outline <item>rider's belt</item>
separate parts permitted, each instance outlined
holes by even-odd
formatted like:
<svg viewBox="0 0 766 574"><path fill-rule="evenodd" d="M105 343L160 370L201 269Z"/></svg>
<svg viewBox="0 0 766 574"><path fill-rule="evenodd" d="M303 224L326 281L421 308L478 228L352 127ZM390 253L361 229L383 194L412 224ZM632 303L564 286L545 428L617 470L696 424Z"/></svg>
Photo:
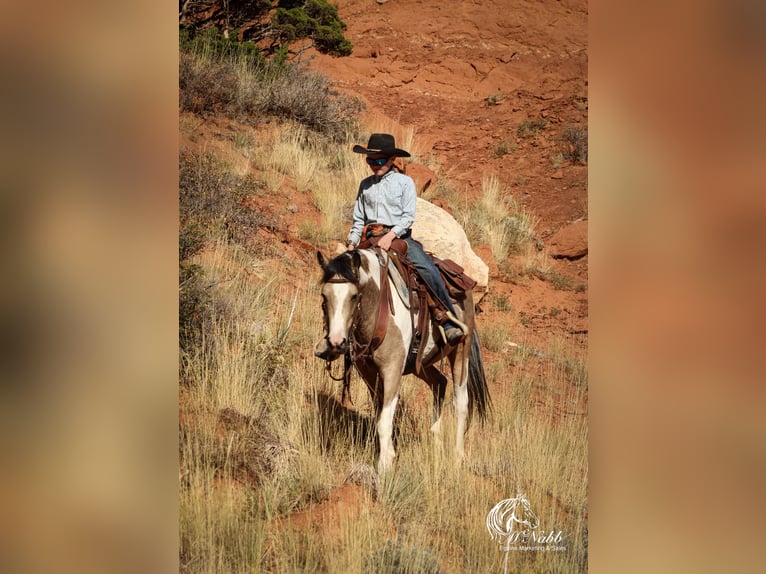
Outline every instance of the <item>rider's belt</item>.
<svg viewBox="0 0 766 574"><path fill-rule="evenodd" d="M363 233L363 237L368 238L375 237L379 237L386 234L394 227L376 223L370 223L365 226ZM412 231L408 229L401 237L403 239L409 237Z"/></svg>

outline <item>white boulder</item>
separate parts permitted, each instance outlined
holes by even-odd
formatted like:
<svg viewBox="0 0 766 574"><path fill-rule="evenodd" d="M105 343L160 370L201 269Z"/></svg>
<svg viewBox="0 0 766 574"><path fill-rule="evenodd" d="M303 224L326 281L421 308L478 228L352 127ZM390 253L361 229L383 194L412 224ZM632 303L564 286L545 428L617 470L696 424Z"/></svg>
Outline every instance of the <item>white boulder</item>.
<svg viewBox="0 0 766 574"><path fill-rule="evenodd" d="M488 286L489 270L487 264L475 254L461 225L445 210L419 197L417 201L415 222L412 227L412 236L422 244L425 250L442 259L450 259L461 265L465 269L465 273L477 282L477 290L486 291Z"/></svg>

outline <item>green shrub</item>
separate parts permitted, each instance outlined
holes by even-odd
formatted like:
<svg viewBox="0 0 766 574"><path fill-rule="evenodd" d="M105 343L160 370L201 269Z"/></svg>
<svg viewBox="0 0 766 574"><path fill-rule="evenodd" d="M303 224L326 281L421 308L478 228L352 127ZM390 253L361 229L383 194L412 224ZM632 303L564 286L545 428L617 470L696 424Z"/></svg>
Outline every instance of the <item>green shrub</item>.
<svg viewBox="0 0 766 574"><path fill-rule="evenodd" d="M198 154L182 151L179 155L179 212L182 234L185 228L196 227L206 230L219 227L238 207L244 197L237 177L212 153Z"/></svg>
<svg viewBox="0 0 766 574"><path fill-rule="evenodd" d="M549 282L556 290L581 292L586 289L586 284L577 282L575 278L561 273L553 269L531 268L527 270L528 274L534 276L543 281Z"/></svg>
<svg viewBox="0 0 766 574"><path fill-rule="evenodd" d="M300 65L287 63L287 49L278 52L273 58L266 60L257 52L224 38L220 34L209 32L190 39L187 33L180 39L181 49L179 65L180 110L199 114L216 114L246 122L255 122L270 117L294 120L334 142L341 142L358 132L357 114L363 108L360 100L341 95L333 89L329 79ZM303 14L297 21L301 22L307 17ZM327 30L321 30L321 35L330 34Z"/></svg>
<svg viewBox="0 0 766 574"><path fill-rule="evenodd" d="M188 350L199 341L205 314L210 301L204 285L204 274L201 267L191 262L190 258L202 250L206 242L208 230L214 227L226 209L225 202L221 200L221 191L229 188L232 182L213 155L199 156L192 154L181 153L179 159L179 216L180 221L179 242L179 343L182 350Z"/></svg>
<svg viewBox="0 0 766 574"><path fill-rule="evenodd" d="M179 31L179 48L182 53L191 53L204 54L211 59L237 61L245 60L255 62L265 62L265 57L255 42L251 41L240 42L236 40L237 32L233 31L227 38L215 28L209 28L197 32L191 27L182 27Z"/></svg>
<svg viewBox="0 0 766 574"><path fill-rule="evenodd" d="M587 165L588 155L588 139L587 128L574 127L570 126L563 131L559 139L562 156L571 162L583 165Z"/></svg>
<svg viewBox="0 0 766 574"><path fill-rule="evenodd" d="M323 0L282 0L279 5L272 20L272 26L279 37L288 43L304 37L313 39L318 51L340 56L346 56L352 53L352 43L342 34L347 25L339 19L336 7Z"/></svg>
<svg viewBox="0 0 766 574"><path fill-rule="evenodd" d="M181 53L179 60L179 106L182 111L187 111L197 114L210 114L219 113L230 117L235 110L235 106L238 83L235 71L231 65L222 63L214 65L202 65L192 56Z"/></svg>
<svg viewBox="0 0 766 574"><path fill-rule="evenodd" d="M225 20L215 15L207 17L187 13L187 20L196 21L196 25L179 28L181 50L198 49L201 44L217 56L259 58L264 57L256 44L261 43L266 57L270 58L288 49L291 43L304 38L311 38L318 51L338 56L350 56L353 44L343 35L346 25L338 16L337 8L325 0L281 0L275 3L277 8L272 12L272 2L264 0L230 0L225 5L226 15ZM227 37L219 34L216 27L235 27L247 24L241 35L236 29L230 30ZM243 42L236 41L242 35Z"/></svg>
<svg viewBox="0 0 766 574"><path fill-rule="evenodd" d="M359 100L343 97L332 89L332 85L327 77L302 67L293 65L287 68L284 73L263 84L263 99L261 107L263 114L275 117L295 120L317 133L325 135L332 141L339 143L345 141L350 133L358 132L357 115L362 107Z"/></svg>
<svg viewBox="0 0 766 574"><path fill-rule="evenodd" d="M181 350L186 351L199 342L205 316L210 300L204 285L204 275L201 267L186 261L181 261L179 267L179 343Z"/></svg>
<svg viewBox="0 0 766 574"><path fill-rule="evenodd" d="M200 333L206 306L209 303L203 283L203 272L199 266L191 263L189 259L201 250L205 244L203 227L194 221L181 226L179 237L179 342L182 350L188 350L193 343L197 342Z"/></svg>
<svg viewBox="0 0 766 574"><path fill-rule="evenodd" d="M503 140L496 146L493 153L493 157L500 158L517 150L515 144L511 144L507 141Z"/></svg>
<svg viewBox="0 0 766 574"><path fill-rule="evenodd" d="M189 259L203 249L205 243L204 230L200 224L195 221L191 221L181 226L179 237L179 261L184 261Z"/></svg>
<svg viewBox="0 0 766 574"><path fill-rule="evenodd" d="M534 135L546 127L548 121L541 119L535 120L528 120L521 123L517 129L517 135L520 137L526 137Z"/></svg>
<svg viewBox="0 0 766 574"><path fill-rule="evenodd" d="M239 35L237 28L247 25L246 33L249 39L255 39L263 32L263 28L268 25L269 13L272 8L273 0L226 0L222 2L193 2L183 1L179 2L180 13L179 20L185 22L194 22L190 29L208 29L212 26L225 27L230 31L230 35L235 38Z"/></svg>
<svg viewBox="0 0 766 574"><path fill-rule="evenodd" d="M263 215L243 205L243 200L249 195L258 191L252 175L244 178L237 177L213 154L196 154L181 151L179 159L179 338L182 351L198 341L209 303L203 270L191 261L192 257L202 250L212 234L225 233L229 241L244 244L248 235L253 232L255 227L266 224L262 219Z"/></svg>

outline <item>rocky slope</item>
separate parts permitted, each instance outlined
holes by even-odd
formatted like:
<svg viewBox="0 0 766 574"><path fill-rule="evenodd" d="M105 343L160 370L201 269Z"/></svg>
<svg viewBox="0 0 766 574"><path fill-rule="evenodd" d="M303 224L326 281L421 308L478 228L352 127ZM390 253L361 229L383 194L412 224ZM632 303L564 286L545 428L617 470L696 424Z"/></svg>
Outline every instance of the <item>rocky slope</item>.
<svg viewBox="0 0 766 574"><path fill-rule="evenodd" d="M351 57L335 58L302 45L298 59L332 78L338 90L358 97L366 104L365 121L372 131L414 132L412 154L429 165L454 190L450 202L464 201L466 205L480 196L482 177L496 175L523 208L537 218L537 245L548 272L543 276L510 277L499 269L487 245L473 247L490 267L490 293L482 305L481 321L511 323L515 340L529 339L543 345L552 332L584 342L587 331L587 155L571 157L573 147L566 140L567 131L587 137L588 106L587 3L583 0L489 0L445 3L435 0L338 0L335 4L354 48ZM309 208L279 213L279 241L300 253L312 247L302 244L296 232L301 220L311 216ZM216 2L211 0L205 14L214 14Z"/></svg>
<svg viewBox="0 0 766 574"><path fill-rule="evenodd" d="M568 290L534 279L510 286L497 271L488 249L475 246L494 270L493 292L510 296L512 309L525 315L524 328L534 331L555 329L564 333L587 332L587 290L575 291L571 286L587 286L587 168L583 163L566 159L567 146L561 140L567 128L587 130L588 109L587 4L584 0L496 0L446 3L433 0L338 0L339 15L348 24L346 34L355 47L352 56L338 59L308 50L301 58L333 78L340 90L359 96L367 104L369 125L378 130L398 126L414 128L417 155L434 159L439 169L470 202L480 194L482 177L495 173L521 204L539 218L538 237L556 274L565 279ZM534 134L518 129L526 122L545 126Z"/></svg>

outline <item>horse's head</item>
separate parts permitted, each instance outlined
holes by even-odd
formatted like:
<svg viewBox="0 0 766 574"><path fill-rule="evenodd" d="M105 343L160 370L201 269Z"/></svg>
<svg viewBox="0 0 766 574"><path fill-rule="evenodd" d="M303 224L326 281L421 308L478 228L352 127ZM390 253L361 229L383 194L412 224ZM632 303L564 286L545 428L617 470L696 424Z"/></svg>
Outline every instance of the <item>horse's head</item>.
<svg viewBox="0 0 766 574"><path fill-rule="evenodd" d="M315 355L326 360L333 361L346 352L349 344L349 333L355 317L355 312L360 296L360 268L362 264L362 258L359 252L354 250L342 254L328 262L324 257L321 252L317 251L317 259L323 271L321 290L325 337L315 348Z"/></svg>

